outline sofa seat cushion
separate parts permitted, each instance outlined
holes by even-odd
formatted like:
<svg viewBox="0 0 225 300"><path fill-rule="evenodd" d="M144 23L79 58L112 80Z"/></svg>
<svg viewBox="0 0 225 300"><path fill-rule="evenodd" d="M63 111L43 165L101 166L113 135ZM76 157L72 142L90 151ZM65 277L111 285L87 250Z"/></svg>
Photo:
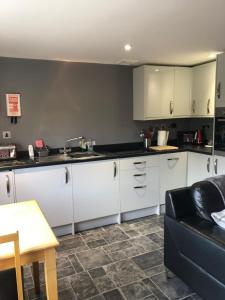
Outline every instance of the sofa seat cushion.
<svg viewBox="0 0 225 300"><path fill-rule="evenodd" d="M208 181L202 181L196 183L192 185L191 189L192 199L193 199L196 210L197 215L198 215L202 218L213 223L215 223L211 216L211 213L216 212L222 211L225 207L220 191L218 189L212 182Z"/></svg>
<svg viewBox="0 0 225 300"><path fill-rule="evenodd" d="M192 217L184 218L178 222L173 220L172 218L167 217L167 225L176 245L176 247L179 251L181 255L185 256L185 258L190 260L204 270L210 274L217 280L218 280L225 285L225 274L224 270L225 256L225 232L217 226L196 216L197 217Z"/></svg>

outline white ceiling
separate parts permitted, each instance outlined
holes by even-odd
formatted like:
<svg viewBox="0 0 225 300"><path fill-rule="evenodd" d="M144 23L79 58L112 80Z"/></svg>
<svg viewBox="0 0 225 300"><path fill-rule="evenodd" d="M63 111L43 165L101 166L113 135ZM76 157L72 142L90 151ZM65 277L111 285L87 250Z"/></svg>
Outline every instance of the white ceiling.
<svg viewBox="0 0 225 300"><path fill-rule="evenodd" d="M0 56L12 57L90 62L109 63L115 64L121 61L131 60L134 64L149 63L177 64L188 65L209 60L209 54L225 50L225 0L87 0L1 0L0 5ZM133 45L132 51L128 53L124 51L123 47L127 42Z"/></svg>

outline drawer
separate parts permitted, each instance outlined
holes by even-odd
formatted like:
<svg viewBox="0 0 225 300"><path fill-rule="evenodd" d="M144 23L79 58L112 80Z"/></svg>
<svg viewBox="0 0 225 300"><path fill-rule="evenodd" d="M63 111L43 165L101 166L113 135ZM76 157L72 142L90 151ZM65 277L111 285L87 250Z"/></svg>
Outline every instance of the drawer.
<svg viewBox="0 0 225 300"><path fill-rule="evenodd" d="M144 156L128 158L124 159L120 159L120 170L134 170L141 171L151 166L159 166L160 164L160 159L159 155L154 155L152 156Z"/></svg>
<svg viewBox="0 0 225 300"><path fill-rule="evenodd" d="M140 184L136 186L128 185L122 185L120 189L120 198L121 212L124 212L136 210L146 208L151 206L151 202L149 196L149 189L147 184L143 184L143 185Z"/></svg>
<svg viewBox="0 0 225 300"><path fill-rule="evenodd" d="M147 168L146 170L139 171L141 170L122 170L120 173L120 185L123 186L133 187L147 184L148 181L147 176L148 178L147 172Z"/></svg>

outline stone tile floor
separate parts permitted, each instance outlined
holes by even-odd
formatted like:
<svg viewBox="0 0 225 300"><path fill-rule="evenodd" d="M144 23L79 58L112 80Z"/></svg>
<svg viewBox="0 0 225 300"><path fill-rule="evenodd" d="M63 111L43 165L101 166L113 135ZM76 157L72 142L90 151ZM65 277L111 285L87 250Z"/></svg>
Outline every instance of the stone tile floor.
<svg viewBox="0 0 225 300"><path fill-rule="evenodd" d="M79 233L74 236L66 236L59 238L60 244L57 250L57 272L58 280L59 300L81 300L85 299L102 300L134 300L139 299L164 300L173 299L200 300L200 298L189 289L181 280L171 273L167 280L163 263L163 216L151 216L123 223L99 228ZM45 288L43 270L43 265L40 264L41 295L37 297L34 292L34 285L30 266L25 267L25 299L46 299L45 294Z"/></svg>

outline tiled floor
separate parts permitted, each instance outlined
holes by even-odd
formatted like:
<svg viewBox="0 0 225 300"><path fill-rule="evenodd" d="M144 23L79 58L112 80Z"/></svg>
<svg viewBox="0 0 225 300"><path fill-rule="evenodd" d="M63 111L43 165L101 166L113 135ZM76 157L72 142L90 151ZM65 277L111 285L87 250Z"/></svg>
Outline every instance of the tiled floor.
<svg viewBox="0 0 225 300"><path fill-rule="evenodd" d="M57 265L59 297L60 300L87 299L104 300L119 300L126 299L130 300L143 299L152 299L165 300L171 299L200 300L181 280L171 274L168 280L165 275L165 269L163 263L163 217L152 216L127 222L120 225L113 225L83 232L72 236L66 236L60 239L60 245L57 250ZM30 267L25 267L25 277L26 299L45 299L45 292L43 270L43 266L40 265L42 292L41 297L36 297L33 286L33 281Z"/></svg>

